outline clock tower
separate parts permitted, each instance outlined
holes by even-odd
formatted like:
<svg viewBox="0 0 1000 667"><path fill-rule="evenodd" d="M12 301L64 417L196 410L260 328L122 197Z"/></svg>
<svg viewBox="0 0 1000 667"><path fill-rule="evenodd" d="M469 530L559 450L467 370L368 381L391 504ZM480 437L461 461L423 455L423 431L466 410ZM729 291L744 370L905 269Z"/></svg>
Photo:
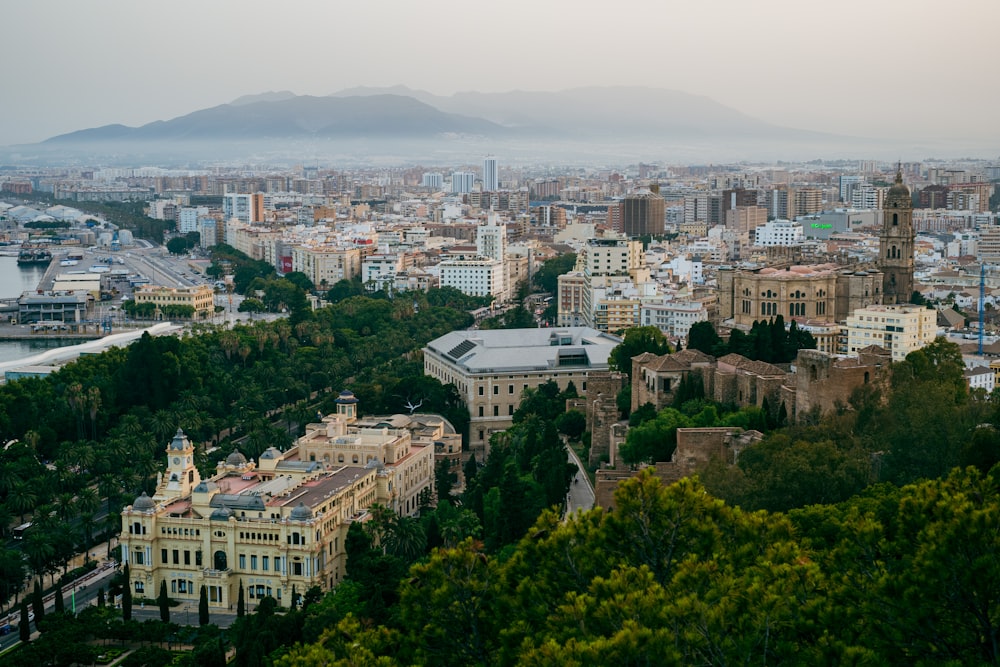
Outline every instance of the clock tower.
<svg viewBox="0 0 1000 667"><path fill-rule="evenodd" d="M166 448L167 460L167 468L160 480L153 500L160 500L188 496L196 485L201 481L199 473L195 465L195 450L190 440L179 427L177 432Z"/></svg>
<svg viewBox="0 0 1000 667"><path fill-rule="evenodd" d="M897 170L895 181L888 191L883 210L883 223L880 238L880 256L879 265L883 274L883 285L882 304L890 305L910 303L914 288L914 245L915 235L912 218L912 199L909 189L903 184L901 166Z"/></svg>

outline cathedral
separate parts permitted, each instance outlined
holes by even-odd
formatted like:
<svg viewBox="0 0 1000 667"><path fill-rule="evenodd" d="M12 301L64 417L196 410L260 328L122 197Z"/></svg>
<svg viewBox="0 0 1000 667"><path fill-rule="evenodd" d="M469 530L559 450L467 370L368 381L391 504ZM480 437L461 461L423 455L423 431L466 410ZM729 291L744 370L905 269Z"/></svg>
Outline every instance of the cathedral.
<svg viewBox="0 0 1000 667"><path fill-rule="evenodd" d="M904 304L910 302L914 289L914 245L915 235L912 217L912 201L909 189L903 184L901 168L897 170L895 182L889 190L885 201L883 223L880 239L880 255L879 264L883 277L882 304L887 305Z"/></svg>

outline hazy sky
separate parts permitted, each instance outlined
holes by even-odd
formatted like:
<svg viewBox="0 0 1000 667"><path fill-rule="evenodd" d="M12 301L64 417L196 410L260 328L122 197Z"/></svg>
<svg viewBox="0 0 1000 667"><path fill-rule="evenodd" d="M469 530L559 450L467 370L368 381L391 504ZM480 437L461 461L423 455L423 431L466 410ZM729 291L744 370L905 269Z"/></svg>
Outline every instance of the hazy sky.
<svg viewBox="0 0 1000 667"><path fill-rule="evenodd" d="M443 95L459 91L552 90L591 85L648 85L704 95L763 120L792 127L863 136L983 137L1000 147L996 109L1000 109L996 46L1000 0L601 0L507 0L492 2L425 0L173 0L161 2L112 0L17 0L5 3L0 34L0 61L5 65L0 98L0 145L35 142L60 133L108 124L142 125L268 90L290 90L298 94L323 95L348 87L402 84Z"/></svg>

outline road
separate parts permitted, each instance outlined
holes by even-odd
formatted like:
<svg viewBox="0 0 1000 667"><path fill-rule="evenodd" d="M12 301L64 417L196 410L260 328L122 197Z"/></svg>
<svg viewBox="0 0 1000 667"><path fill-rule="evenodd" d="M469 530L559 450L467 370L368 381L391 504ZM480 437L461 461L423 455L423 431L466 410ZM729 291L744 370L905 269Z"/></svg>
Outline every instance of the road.
<svg viewBox="0 0 1000 667"><path fill-rule="evenodd" d="M567 498L566 517L579 509L588 510L594 507L596 497L589 478L582 463L574 450L567 445L568 460L576 465L578 469L570 488Z"/></svg>
<svg viewBox="0 0 1000 667"><path fill-rule="evenodd" d="M66 611L72 611L74 604L78 611L86 606L95 604L99 588L107 588L110 579L118 572L113 563L109 563L81 577L63 590ZM19 633L16 629L10 634L0 637L0 653L19 641ZM20 613L18 608L4 619L0 619L0 625L8 623L15 629L20 622ZM54 611L54 594L50 594L44 598L46 612ZM32 620L31 625L33 635L37 631Z"/></svg>

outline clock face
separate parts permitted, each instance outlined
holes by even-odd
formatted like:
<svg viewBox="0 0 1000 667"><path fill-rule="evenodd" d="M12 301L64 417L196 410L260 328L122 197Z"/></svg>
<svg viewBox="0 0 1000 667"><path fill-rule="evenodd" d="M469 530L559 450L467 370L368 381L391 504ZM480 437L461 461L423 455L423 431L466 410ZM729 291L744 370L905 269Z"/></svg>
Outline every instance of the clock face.
<svg viewBox="0 0 1000 667"><path fill-rule="evenodd" d="M173 462L175 465L179 465L180 463L180 458L176 457L174 457Z"/></svg>

